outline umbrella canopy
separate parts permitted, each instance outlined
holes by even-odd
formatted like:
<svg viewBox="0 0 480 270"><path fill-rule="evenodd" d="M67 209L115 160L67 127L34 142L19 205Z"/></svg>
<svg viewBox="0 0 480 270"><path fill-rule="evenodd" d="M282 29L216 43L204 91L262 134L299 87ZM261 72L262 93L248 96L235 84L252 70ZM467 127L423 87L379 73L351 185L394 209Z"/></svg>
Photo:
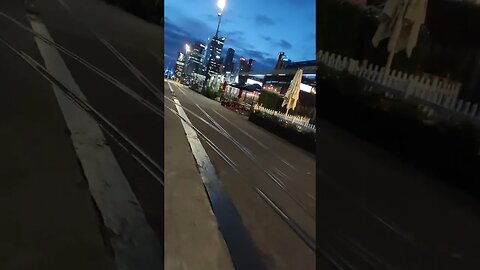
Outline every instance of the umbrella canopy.
<svg viewBox="0 0 480 270"><path fill-rule="evenodd" d="M405 50L409 58L416 46L421 27L425 22L428 3L428 0L388 0L385 5L382 15L381 23L372 39L372 43L374 47L377 47L382 40L389 38L388 49L392 56L396 53ZM386 66L389 68L391 63L391 58Z"/></svg>
<svg viewBox="0 0 480 270"><path fill-rule="evenodd" d="M300 90L301 81L302 79L303 71L302 69L298 69L292 81L291 82L289 87L284 97L284 102L283 100L282 107L287 107L287 114L290 109L295 109L298 102Z"/></svg>

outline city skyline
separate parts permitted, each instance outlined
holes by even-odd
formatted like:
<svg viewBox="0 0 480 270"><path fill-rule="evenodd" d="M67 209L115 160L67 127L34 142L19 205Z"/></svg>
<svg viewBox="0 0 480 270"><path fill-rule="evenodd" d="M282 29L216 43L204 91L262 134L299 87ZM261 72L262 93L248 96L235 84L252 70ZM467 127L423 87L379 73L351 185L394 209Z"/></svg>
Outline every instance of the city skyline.
<svg viewBox="0 0 480 270"><path fill-rule="evenodd" d="M259 2L250 0L243 1L229 0L224 10L219 35L226 38L222 57L226 57L226 48L235 48L235 59L238 63L239 56L255 59L254 71L272 71L279 51L285 51L287 56L294 61L310 60L315 59L315 0L304 0L300 6L299 1L287 0L267 0ZM218 22L216 0L202 1L198 0L184 1L165 0L165 59L167 67L172 64L177 53L183 49L185 43L193 44L196 40L208 44L208 39L213 37Z"/></svg>

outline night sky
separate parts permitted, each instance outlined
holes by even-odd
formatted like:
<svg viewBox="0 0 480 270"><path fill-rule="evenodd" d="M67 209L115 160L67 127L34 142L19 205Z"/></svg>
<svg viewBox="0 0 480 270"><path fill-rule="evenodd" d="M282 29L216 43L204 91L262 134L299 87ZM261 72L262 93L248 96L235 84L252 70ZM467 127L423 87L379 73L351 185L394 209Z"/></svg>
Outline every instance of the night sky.
<svg viewBox="0 0 480 270"><path fill-rule="evenodd" d="M315 60L315 0L226 0L226 6L223 13L219 35L226 38L223 51L224 56L229 47L235 48L235 59L237 63L240 56L247 58L252 58L256 61L253 66L253 71L264 72L271 71L275 64L279 51L284 51L291 61ZM165 61L166 67L170 68L174 66L177 53L184 49L184 44L197 40L207 43L207 38L211 38L215 33L218 20L217 0L165 0Z"/></svg>

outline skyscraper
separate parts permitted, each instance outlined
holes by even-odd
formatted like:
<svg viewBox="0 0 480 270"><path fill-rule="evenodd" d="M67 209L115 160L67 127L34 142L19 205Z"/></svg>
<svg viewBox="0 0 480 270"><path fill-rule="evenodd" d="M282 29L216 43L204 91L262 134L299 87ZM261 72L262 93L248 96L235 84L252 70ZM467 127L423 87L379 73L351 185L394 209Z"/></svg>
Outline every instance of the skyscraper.
<svg viewBox="0 0 480 270"><path fill-rule="evenodd" d="M209 75L218 74L219 70L220 62L219 64L219 59L221 59L221 55L225 39L224 37L220 37L214 36L211 40L207 48L206 67L207 72Z"/></svg>
<svg viewBox="0 0 480 270"><path fill-rule="evenodd" d="M247 70L248 72L252 71L253 64L254 60L250 58L247 65Z"/></svg>
<svg viewBox="0 0 480 270"><path fill-rule="evenodd" d="M279 56L275 67L275 70L280 69L282 68L283 64L283 56L286 54L283 52L279 52Z"/></svg>
<svg viewBox="0 0 480 270"><path fill-rule="evenodd" d="M184 71L185 61L185 55L181 52L179 52L178 55L176 63L174 70L174 72L175 76L180 77L181 77Z"/></svg>
<svg viewBox="0 0 480 270"><path fill-rule="evenodd" d="M245 58L244 57L240 57L239 62L239 70L240 72L244 72L248 71L248 64Z"/></svg>
<svg viewBox="0 0 480 270"><path fill-rule="evenodd" d="M203 74L204 70L205 69L203 65L205 52L206 48L206 45L200 42L195 42L191 53L186 63L185 72L188 76L195 72L196 73Z"/></svg>
<svg viewBox="0 0 480 270"><path fill-rule="evenodd" d="M235 51L234 49L230 48L227 51L225 63L225 71L228 72L233 72L233 62Z"/></svg>

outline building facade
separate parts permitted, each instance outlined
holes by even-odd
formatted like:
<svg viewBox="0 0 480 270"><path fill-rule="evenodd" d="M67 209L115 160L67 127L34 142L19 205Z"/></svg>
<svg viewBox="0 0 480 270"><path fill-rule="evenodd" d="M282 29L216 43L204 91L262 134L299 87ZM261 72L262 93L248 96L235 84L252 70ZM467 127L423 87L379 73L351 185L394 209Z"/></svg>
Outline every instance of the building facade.
<svg viewBox="0 0 480 270"><path fill-rule="evenodd" d="M226 38L222 37L214 36L210 41L207 48L206 56L205 60L206 72L210 75L214 75L218 74L221 62L218 61L221 59L221 54L222 52L225 39Z"/></svg>
<svg viewBox="0 0 480 270"><path fill-rule="evenodd" d="M253 68L253 64L254 60L250 58L247 65L247 70L245 71L250 72L251 72Z"/></svg>
<svg viewBox="0 0 480 270"><path fill-rule="evenodd" d="M233 48L229 48L227 51L225 62L225 72L233 72L234 65L233 62L234 57L235 53L235 50Z"/></svg>
<svg viewBox="0 0 480 270"><path fill-rule="evenodd" d="M310 61L292 62L288 65L284 66L282 69L274 70L270 73L266 74L264 78L264 88L282 94L286 92L298 69L300 68L303 70L302 83L309 87L316 88L316 77L317 69L316 60L312 60Z"/></svg>
<svg viewBox="0 0 480 270"><path fill-rule="evenodd" d="M283 61L285 53L283 52L279 52L279 53L278 57L277 62L274 69L277 70L277 69L281 69L283 66Z"/></svg>
<svg viewBox="0 0 480 270"><path fill-rule="evenodd" d="M238 65L239 72L247 72L248 70L248 64L245 58L244 57L240 57L239 60L239 67Z"/></svg>
<svg viewBox="0 0 480 270"><path fill-rule="evenodd" d="M186 63L185 68L185 74L190 76L193 72L194 73L204 74L205 70L204 62L204 58L206 49L206 45L200 42L195 42L194 47L193 45L192 51Z"/></svg>
<svg viewBox="0 0 480 270"><path fill-rule="evenodd" d="M174 68L174 74L176 77L180 77L183 75L185 66L185 54L181 52L179 52L178 55L175 67Z"/></svg>

